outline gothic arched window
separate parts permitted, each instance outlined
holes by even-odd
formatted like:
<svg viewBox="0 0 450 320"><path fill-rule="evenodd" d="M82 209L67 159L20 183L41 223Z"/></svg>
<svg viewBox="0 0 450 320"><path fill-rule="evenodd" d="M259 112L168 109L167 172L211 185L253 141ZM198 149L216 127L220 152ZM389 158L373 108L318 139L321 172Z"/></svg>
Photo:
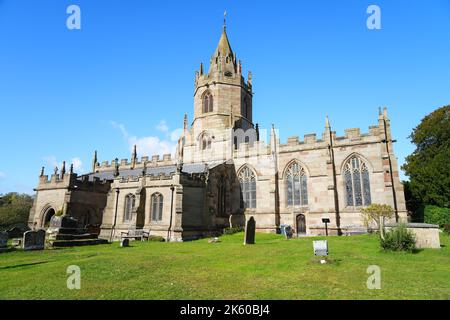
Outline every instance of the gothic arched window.
<svg viewBox="0 0 450 320"><path fill-rule="evenodd" d="M201 150L211 149L211 137L206 132L202 134L201 134L199 138L199 141Z"/></svg>
<svg viewBox="0 0 450 320"><path fill-rule="evenodd" d="M160 221L162 220L163 208L163 198L162 194L156 193L152 195L151 200L151 220L157 222L155 221Z"/></svg>
<svg viewBox="0 0 450 320"><path fill-rule="evenodd" d="M208 91L203 96L203 113L213 112L213 98L212 94Z"/></svg>
<svg viewBox="0 0 450 320"><path fill-rule="evenodd" d="M246 167L239 173L239 180L241 187L243 202L243 208L256 208L256 177L253 171L250 168Z"/></svg>
<svg viewBox="0 0 450 320"><path fill-rule="evenodd" d="M286 171L285 178L286 178L287 200L287 206L304 206L308 205L307 180L306 172L302 166L298 162L294 162L290 164Z"/></svg>
<svg viewBox="0 0 450 320"><path fill-rule="evenodd" d="M346 202L347 206L367 206L371 204L371 195L370 188L369 171L366 164L357 156L352 156L346 163L344 167L344 177L346 196Z"/></svg>
<svg viewBox="0 0 450 320"><path fill-rule="evenodd" d="M125 222L129 222L132 220L133 216L133 210L135 206L135 197L133 194L129 194L125 197L124 216L124 220Z"/></svg>

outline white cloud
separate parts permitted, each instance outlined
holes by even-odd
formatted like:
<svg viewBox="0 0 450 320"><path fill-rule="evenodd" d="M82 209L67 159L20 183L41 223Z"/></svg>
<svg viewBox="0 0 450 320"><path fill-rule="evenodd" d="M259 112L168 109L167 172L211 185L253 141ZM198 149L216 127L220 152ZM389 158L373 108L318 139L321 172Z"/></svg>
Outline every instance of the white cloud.
<svg viewBox="0 0 450 320"><path fill-rule="evenodd" d="M56 166L60 170L62 167L62 161L58 161L56 157L53 155L49 156L46 156L42 158L46 167L51 171L46 171L48 172L52 172L52 174L54 169ZM74 170L74 172L79 174L81 173L85 173L81 159L78 157L73 157L70 162L66 162L66 172L69 171L70 165L73 164Z"/></svg>
<svg viewBox="0 0 450 320"><path fill-rule="evenodd" d="M156 125L156 129L164 133L168 133L169 131L169 129L168 125L167 125L165 120L161 120L157 126Z"/></svg>
<svg viewBox="0 0 450 320"><path fill-rule="evenodd" d="M163 119L157 126L156 128L163 133L165 133L165 138L161 139L160 137L156 136L149 136L139 137L132 135L128 132L123 124L118 123L114 121L111 121L111 125L116 129L120 131L124 139L128 145L130 152L132 152L135 144L137 147L137 151L139 156L150 156L157 155L170 154L174 155L176 151L177 144L179 136L181 135L182 129L177 129L171 132L169 127Z"/></svg>
<svg viewBox="0 0 450 320"><path fill-rule="evenodd" d="M83 164L80 158L78 157L76 157L71 159L71 163L73 164L73 168L74 172L79 173L84 173L85 171L83 167Z"/></svg>

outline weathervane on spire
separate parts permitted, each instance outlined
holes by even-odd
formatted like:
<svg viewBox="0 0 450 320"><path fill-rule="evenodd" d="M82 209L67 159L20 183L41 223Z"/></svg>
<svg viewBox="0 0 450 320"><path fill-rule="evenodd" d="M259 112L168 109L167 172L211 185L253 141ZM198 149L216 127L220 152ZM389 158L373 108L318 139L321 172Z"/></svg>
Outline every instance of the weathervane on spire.
<svg viewBox="0 0 450 320"><path fill-rule="evenodd" d="M224 24L223 27L225 31L226 28L226 20L227 12L225 9L224 14Z"/></svg>

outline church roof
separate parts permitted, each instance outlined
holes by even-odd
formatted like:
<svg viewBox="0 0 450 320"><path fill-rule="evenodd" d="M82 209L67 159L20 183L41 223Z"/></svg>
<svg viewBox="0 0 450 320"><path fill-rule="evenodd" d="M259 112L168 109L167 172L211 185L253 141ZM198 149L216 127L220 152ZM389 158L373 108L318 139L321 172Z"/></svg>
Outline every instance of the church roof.
<svg viewBox="0 0 450 320"><path fill-rule="evenodd" d="M171 166L151 167L147 167L146 170L147 175L158 175L163 174L167 175L175 173L177 168L176 165L169 165ZM205 163L195 163L191 164L183 164L182 172L190 174L195 173L201 173L206 172ZM104 171L93 173L87 174L89 181L93 181L94 178L97 178L101 180L114 180L114 168L109 171ZM119 177L122 178L122 177L141 176L142 174L143 168L127 169L119 170ZM218 162L208 163L208 169L213 168L223 163L223 161Z"/></svg>

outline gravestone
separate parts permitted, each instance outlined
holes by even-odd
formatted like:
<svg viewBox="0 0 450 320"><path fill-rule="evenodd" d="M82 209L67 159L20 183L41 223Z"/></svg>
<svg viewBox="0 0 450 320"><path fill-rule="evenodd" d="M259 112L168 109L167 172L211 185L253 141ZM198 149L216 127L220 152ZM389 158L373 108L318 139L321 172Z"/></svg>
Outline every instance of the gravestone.
<svg viewBox="0 0 450 320"><path fill-rule="evenodd" d="M254 218L252 216L247 222L245 229L245 240L244 244L255 244L255 235L256 223Z"/></svg>
<svg viewBox="0 0 450 320"><path fill-rule="evenodd" d="M23 242L23 249L26 250L43 250L45 247L45 237L46 233L45 230L40 229L42 230L32 231L28 231L24 233Z"/></svg>
<svg viewBox="0 0 450 320"><path fill-rule="evenodd" d="M6 248L7 246L8 239L9 237L7 232L0 232L0 248Z"/></svg>
<svg viewBox="0 0 450 320"><path fill-rule="evenodd" d="M292 239L293 235L293 230L291 226L289 225L285 227L285 232L284 232L286 240L287 239Z"/></svg>
<svg viewBox="0 0 450 320"><path fill-rule="evenodd" d="M16 238L12 239L12 247L17 248L21 247L22 243L22 239L20 238Z"/></svg>
<svg viewBox="0 0 450 320"><path fill-rule="evenodd" d="M318 241L313 241L314 255L317 256L328 256L328 245L327 240L320 240Z"/></svg>
<svg viewBox="0 0 450 320"><path fill-rule="evenodd" d="M121 239L120 244L121 247L129 247L129 239L127 238L123 239Z"/></svg>

